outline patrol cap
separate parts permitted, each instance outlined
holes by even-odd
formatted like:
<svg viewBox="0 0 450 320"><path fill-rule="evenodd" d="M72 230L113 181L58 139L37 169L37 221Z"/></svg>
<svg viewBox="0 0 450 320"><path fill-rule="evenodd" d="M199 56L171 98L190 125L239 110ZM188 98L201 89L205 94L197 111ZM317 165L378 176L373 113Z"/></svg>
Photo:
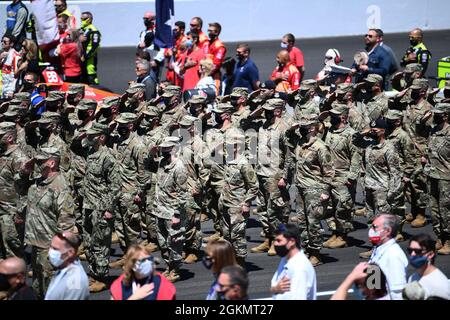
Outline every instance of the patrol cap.
<svg viewBox="0 0 450 320"><path fill-rule="evenodd" d="M273 98L268 100L267 101L262 107L263 109L268 110L273 110L276 108L284 108L285 106L285 102L283 99L277 98Z"/></svg>
<svg viewBox="0 0 450 320"><path fill-rule="evenodd" d="M22 102L30 102L31 94L27 92L19 92L14 94L13 99L16 99L21 101Z"/></svg>
<svg viewBox="0 0 450 320"><path fill-rule="evenodd" d="M197 119L198 118L188 115L184 115L180 121L179 120L179 125L182 126L192 126L194 124Z"/></svg>
<svg viewBox="0 0 450 320"><path fill-rule="evenodd" d="M21 113L26 113L26 109L16 105L9 105L7 111L3 113L3 116L11 118L18 116Z"/></svg>
<svg viewBox="0 0 450 320"><path fill-rule="evenodd" d="M141 91L145 90L145 84L141 83L132 82L126 90L126 93L131 94L138 93L136 92Z"/></svg>
<svg viewBox="0 0 450 320"><path fill-rule="evenodd" d="M318 124L319 120L319 119L317 114L306 114L301 116L299 123L299 126L307 126L311 125Z"/></svg>
<svg viewBox="0 0 450 320"><path fill-rule="evenodd" d="M41 118L37 120L37 123L42 124L48 124L58 122L60 122L61 117L59 113L46 111L47 112L42 113Z"/></svg>
<svg viewBox="0 0 450 320"><path fill-rule="evenodd" d="M195 104L205 104L207 99L206 98L206 97L199 95L193 95L188 101L188 103Z"/></svg>
<svg viewBox="0 0 450 320"><path fill-rule="evenodd" d="M81 94L83 95L85 91L85 85L81 84L72 84L71 86L70 84L67 93L67 94L72 95Z"/></svg>
<svg viewBox="0 0 450 320"><path fill-rule="evenodd" d="M111 96L104 98L102 102L103 102L101 108L109 108L113 106L114 105L118 104L120 100L120 97L118 96Z"/></svg>
<svg viewBox="0 0 450 320"><path fill-rule="evenodd" d="M125 112L126 113L121 113L115 121L120 124L125 124L134 123L137 119L137 115L133 113Z"/></svg>
<svg viewBox="0 0 450 320"><path fill-rule="evenodd" d="M221 114L229 112L230 113L234 111L234 106L228 103L218 103L214 109L212 109L212 112Z"/></svg>
<svg viewBox="0 0 450 320"><path fill-rule="evenodd" d="M248 88L244 87L234 87L230 95L232 97L236 97L238 98L242 96L247 97L248 97L249 91L248 93Z"/></svg>
<svg viewBox="0 0 450 320"><path fill-rule="evenodd" d="M164 93L162 95L163 98L168 98L179 95L181 92L181 88L178 86L169 85L164 89Z"/></svg>
<svg viewBox="0 0 450 320"><path fill-rule="evenodd" d="M414 79L412 84L410 88L413 90L421 90L428 89L429 86L428 81L428 80L424 78L419 78L421 79Z"/></svg>
<svg viewBox="0 0 450 320"><path fill-rule="evenodd" d="M11 106L12 105L17 106L21 105L23 101L16 98L13 98L13 99L9 101L9 105Z"/></svg>
<svg viewBox="0 0 450 320"><path fill-rule="evenodd" d="M274 90L276 87L276 85L274 81L272 80L266 80L266 81L261 83L259 87L262 89Z"/></svg>
<svg viewBox="0 0 450 320"><path fill-rule="evenodd" d="M450 113L450 103L439 103L435 105L431 110L434 113Z"/></svg>
<svg viewBox="0 0 450 320"><path fill-rule="evenodd" d="M65 93L62 91L50 91L46 99L44 99L48 102L52 102L61 101L65 99Z"/></svg>
<svg viewBox="0 0 450 320"><path fill-rule="evenodd" d="M80 111L95 110L97 107L97 101L93 99L82 99L77 107L78 110Z"/></svg>
<svg viewBox="0 0 450 320"><path fill-rule="evenodd" d="M341 115L348 116L349 112L349 109L347 105L343 104L336 104L329 112L336 115Z"/></svg>
<svg viewBox="0 0 450 320"><path fill-rule="evenodd" d="M403 117L403 113L401 111L392 109L389 109L385 117L387 119L391 120L395 120L402 119Z"/></svg>
<svg viewBox="0 0 450 320"><path fill-rule="evenodd" d="M38 152L34 158L37 160L47 160L51 158L60 158L60 153L59 149L51 147L46 147L48 148L41 148Z"/></svg>
<svg viewBox="0 0 450 320"><path fill-rule="evenodd" d="M374 85L378 83L383 81L383 77L381 75L375 74L370 74L366 77L365 82L366 82L372 85Z"/></svg>
<svg viewBox="0 0 450 320"><path fill-rule="evenodd" d="M226 144L235 144L244 143L246 138L242 131L236 128L236 129L227 130L225 133L224 139Z"/></svg>
<svg viewBox="0 0 450 320"><path fill-rule="evenodd" d="M336 94L345 94L354 90L354 85L351 83L341 83L337 85Z"/></svg>
<svg viewBox="0 0 450 320"><path fill-rule="evenodd" d="M422 72L423 70L423 66L421 64L417 63L411 63L406 66L403 72L408 74L416 72Z"/></svg>
<svg viewBox="0 0 450 320"><path fill-rule="evenodd" d="M383 118L381 117L376 120L371 122L370 125L371 129L372 128L386 129L387 127L386 120Z"/></svg>
<svg viewBox="0 0 450 320"><path fill-rule="evenodd" d="M317 85L317 81L313 79L306 79L301 82L300 89L301 91L305 91L316 88Z"/></svg>
<svg viewBox="0 0 450 320"><path fill-rule="evenodd" d="M13 122L1 122L0 125L0 135L3 135L9 132L16 131L16 124Z"/></svg>
<svg viewBox="0 0 450 320"><path fill-rule="evenodd" d="M109 133L109 128L107 125L99 123L95 123L85 132L89 135L96 135L103 134L108 135Z"/></svg>
<svg viewBox="0 0 450 320"><path fill-rule="evenodd" d="M177 146L179 144L180 140L178 137L170 136L165 138L164 138L162 142L159 145L159 147L164 148L168 148Z"/></svg>
<svg viewBox="0 0 450 320"><path fill-rule="evenodd" d="M159 111L156 107L148 106L141 111L144 115L155 117L159 117L160 115Z"/></svg>

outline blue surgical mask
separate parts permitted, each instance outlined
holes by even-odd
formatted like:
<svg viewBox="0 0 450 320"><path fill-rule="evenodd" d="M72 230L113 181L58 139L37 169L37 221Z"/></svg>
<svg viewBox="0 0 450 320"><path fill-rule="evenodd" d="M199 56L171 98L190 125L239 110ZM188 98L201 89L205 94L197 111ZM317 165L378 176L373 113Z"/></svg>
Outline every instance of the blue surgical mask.
<svg viewBox="0 0 450 320"><path fill-rule="evenodd" d="M353 283L352 288L357 300L366 300L366 297L363 295L361 290L354 284Z"/></svg>
<svg viewBox="0 0 450 320"><path fill-rule="evenodd" d="M288 48L288 44L281 42L281 46L280 44L281 48L285 49Z"/></svg>
<svg viewBox="0 0 450 320"><path fill-rule="evenodd" d="M425 265L428 261L428 260L427 256L423 255L424 256L417 255L413 255L415 256L409 256L409 261L412 266L416 269L418 269Z"/></svg>
<svg viewBox="0 0 450 320"><path fill-rule="evenodd" d="M191 49L193 45L193 44L192 40L187 40L186 39L185 44L187 48L187 49Z"/></svg>
<svg viewBox="0 0 450 320"><path fill-rule="evenodd" d="M57 268L61 266L64 262L64 259L62 259L62 253L59 251L52 248L50 248L48 254L49 260L52 265Z"/></svg>
<svg viewBox="0 0 450 320"><path fill-rule="evenodd" d="M152 260L147 259L143 261L142 262L138 261L133 269L134 272L137 273L143 277L149 277L153 272L153 264Z"/></svg>

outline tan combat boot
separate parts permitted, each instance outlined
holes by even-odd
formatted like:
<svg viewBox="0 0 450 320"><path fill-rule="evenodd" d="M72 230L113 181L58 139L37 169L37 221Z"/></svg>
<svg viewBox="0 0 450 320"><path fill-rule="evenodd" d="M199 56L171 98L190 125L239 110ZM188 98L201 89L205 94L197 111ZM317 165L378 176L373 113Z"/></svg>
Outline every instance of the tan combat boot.
<svg viewBox="0 0 450 320"><path fill-rule="evenodd" d="M415 228L419 228L424 227L427 223L427 221L425 215L425 210L426 209L422 208L421 209L420 208L416 217L411 223L411 227Z"/></svg>
<svg viewBox="0 0 450 320"><path fill-rule="evenodd" d="M106 289L106 284L91 277L89 277L89 288L90 292L94 293L99 292L100 292Z"/></svg>
<svg viewBox="0 0 450 320"><path fill-rule="evenodd" d="M346 235L340 235L336 237L335 241L334 241L329 244L329 248L332 249L343 248L348 246L347 239Z"/></svg>
<svg viewBox="0 0 450 320"><path fill-rule="evenodd" d="M217 240L221 238L221 236L219 232L215 232L214 234L210 236L203 239L204 242L208 242Z"/></svg>
<svg viewBox="0 0 450 320"><path fill-rule="evenodd" d="M438 251L443 248L443 245L441 239L437 239L436 242L435 246L435 250Z"/></svg>
<svg viewBox="0 0 450 320"><path fill-rule="evenodd" d="M309 259L313 267L319 266L319 265L323 264L323 263L320 258L320 251L318 250L309 250Z"/></svg>
<svg viewBox="0 0 450 320"><path fill-rule="evenodd" d="M115 261L110 263L109 266L112 269L117 269L122 268L125 263L125 259L123 257L119 258L119 259Z"/></svg>
<svg viewBox="0 0 450 320"><path fill-rule="evenodd" d="M411 223L414 219L414 215L413 217L412 213L407 213L405 216L405 222L407 223Z"/></svg>
<svg viewBox="0 0 450 320"><path fill-rule="evenodd" d="M113 232L111 238L111 244L118 244L119 242L119 238L116 232Z"/></svg>
<svg viewBox="0 0 450 320"><path fill-rule="evenodd" d="M277 254L275 250L275 248L274 241L272 241L270 248L268 251L268 256L276 256Z"/></svg>
<svg viewBox="0 0 450 320"><path fill-rule="evenodd" d="M191 254L188 254L184 260L184 263L188 264L192 264L198 261L198 255L194 253L189 253Z"/></svg>
<svg viewBox="0 0 450 320"><path fill-rule="evenodd" d="M369 259L371 257L373 250L373 249L368 250L370 251L363 252L359 254L359 257L363 259Z"/></svg>
<svg viewBox="0 0 450 320"><path fill-rule="evenodd" d="M364 217L367 215L367 211L365 207L355 210L354 214L355 216Z"/></svg>
<svg viewBox="0 0 450 320"><path fill-rule="evenodd" d="M333 232L330 238L321 245L325 248L330 248L331 243L335 241L337 237L337 234L334 232Z"/></svg>
<svg viewBox="0 0 450 320"><path fill-rule="evenodd" d="M443 247L439 250L437 252L438 254L443 255L450 255L450 240L446 240L443 245Z"/></svg>
<svg viewBox="0 0 450 320"><path fill-rule="evenodd" d="M264 242L258 246L251 249L250 251L253 253L263 253L268 252L268 251L270 248L270 239L268 238L266 238Z"/></svg>
<svg viewBox="0 0 450 320"><path fill-rule="evenodd" d="M181 278L181 276L179 272L179 270L173 269L173 271L172 269L167 277L166 276L167 280L168 280L173 283L177 281Z"/></svg>

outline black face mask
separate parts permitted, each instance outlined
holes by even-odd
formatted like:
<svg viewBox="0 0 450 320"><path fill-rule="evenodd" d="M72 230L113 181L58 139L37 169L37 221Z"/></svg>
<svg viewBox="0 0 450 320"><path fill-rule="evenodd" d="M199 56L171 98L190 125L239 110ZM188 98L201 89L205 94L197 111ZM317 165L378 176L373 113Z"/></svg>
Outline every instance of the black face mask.
<svg viewBox="0 0 450 320"><path fill-rule="evenodd" d="M24 81L23 84L24 90L27 91L32 91L34 87L34 84L27 81Z"/></svg>
<svg viewBox="0 0 450 320"><path fill-rule="evenodd" d="M376 141L380 140L379 139L378 133L376 132L370 132L369 137Z"/></svg>
<svg viewBox="0 0 450 320"><path fill-rule="evenodd" d="M212 268L213 264L213 262L211 258L207 256L205 256L202 258L202 262L206 269L210 270Z"/></svg>
<svg viewBox="0 0 450 320"><path fill-rule="evenodd" d="M8 281L8 276L4 274L0 273L0 291L9 291L11 287L10 283Z"/></svg>
<svg viewBox="0 0 450 320"><path fill-rule="evenodd" d="M309 134L309 128L305 127L301 127L299 130L300 134L304 140L305 139L306 139Z"/></svg>
<svg viewBox="0 0 450 320"><path fill-rule="evenodd" d="M218 300L222 301L227 300L225 296L226 292L227 291L222 291L224 292L217 292L217 300Z"/></svg>
<svg viewBox="0 0 450 320"><path fill-rule="evenodd" d="M129 128L127 127L118 127L117 130L118 134L123 137L127 135L129 131Z"/></svg>
<svg viewBox="0 0 450 320"><path fill-rule="evenodd" d="M161 152L161 155L165 160L170 159L172 154L171 151L164 151L166 152Z"/></svg>
<svg viewBox="0 0 450 320"><path fill-rule="evenodd" d="M393 121L387 121L386 124L387 128L386 128L389 132L393 132L396 128L395 122Z"/></svg>
<svg viewBox="0 0 450 320"><path fill-rule="evenodd" d="M163 101L166 106L167 107L171 107L171 102L172 98L163 98Z"/></svg>
<svg viewBox="0 0 450 320"><path fill-rule="evenodd" d="M411 91L411 97L414 101L418 101L421 97L421 95L420 91L413 90L415 91Z"/></svg>
<svg viewBox="0 0 450 320"><path fill-rule="evenodd" d="M217 35L209 33L208 35L211 42L213 42L217 37Z"/></svg>
<svg viewBox="0 0 450 320"><path fill-rule="evenodd" d="M413 47L417 46L419 42L417 41L419 40L411 39L410 40L411 47L412 45Z"/></svg>
<svg viewBox="0 0 450 320"><path fill-rule="evenodd" d="M195 107L191 107L193 106L189 107L189 111L192 116L197 116L197 108Z"/></svg>
<svg viewBox="0 0 450 320"><path fill-rule="evenodd" d="M78 118L82 121L83 121L89 118L89 113L85 111L78 111L77 116L78 114Z"/></svg>
<svg viewBox="0 0 450 320"><path fill-rule="evenodd" d="M224 123L224 121L221 116L221 114L216 113L215 115L215 119L216 123L220 125Z"/></svg>
<svg viewBox="0 0 450 320"><path fill-rule="evenodd" d="M341 122L341 118L337 116L331 116L330 119L330 124L333 126L338 126Z"/></svg>
<svg viewBox="0 0 450 320"><path fill-rule="evenodd" d="M246 58L242 55L238 54L236 54L237 59L240 61L244 60Z"/></svg>
<svg viewBox="0 0 450 320"><path fill-rule="evenodd" d="M444 91L443 91L445 99L449 99L450 97L450 90L448 89L444 89Z"/></svg>
<svg viewBox="0 0 450 320"><path fill-rule="evenodd" d="M51 132L52 131L48 128L44 127L39 127L39 132L42 137L46 137L50 136Z"/></svg>
<svg viewBox="0 0 450 320"><path fill-rule="evenodd" d="M285 245L277 246L276 244L274 247L277 255L281 257L285 257L288 254L289 250Z"/></svg>
<svg viewBox="0 0 450 320"><path fill-rule="evenodd" d="M230 102L232 106L233 105L235 107L237 106L239 98L231 98Z"/></svg>
<svg viewBox="0 0 450 320"><path fill-rule="evenodd" d="M50 103L50 105L47 101L46 104L46 111L55 112L57 112L59 108L58 104Z"/></svg>
<svg viewBox="0 0 450 320"><path fill-rule="evenodd" d="M265 116L268 121L271 121L274 117L274 111L272 110L266 110L265 112Z"/></svg>
<svg viewBox="0 0 450 320"><path fill-rule="evenodd" d="M144 18L144 22L145 26L149 28L153 26L154 25L153 20L145 19Z"/></svg>
<svg viewBox="0 0 450 320"><path fill-rule="evenodd" d="M102 115L106 118L108 118L112 116L112 110L110 109L103 109L102 111Z"/></svg>
<svg viewBox="0 0 450 320"><path fill-rule="evenodd" d="M444 115L442 114L436 114L436 112L433 116L433 123L437 126L441 125L445 122L444 119Z"/></svg>

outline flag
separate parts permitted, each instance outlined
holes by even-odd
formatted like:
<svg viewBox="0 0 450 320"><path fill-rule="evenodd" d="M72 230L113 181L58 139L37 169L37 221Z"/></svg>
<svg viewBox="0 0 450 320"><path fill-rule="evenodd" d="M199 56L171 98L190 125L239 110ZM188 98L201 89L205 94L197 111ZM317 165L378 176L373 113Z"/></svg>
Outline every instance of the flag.
<svg viewBox="0 0 450 320"><path fill-rule="evenodd" d="M174 14L174 0L156 0L156 31L154 44L161 48L173 48L173 39L172 26Z"/></svg>

